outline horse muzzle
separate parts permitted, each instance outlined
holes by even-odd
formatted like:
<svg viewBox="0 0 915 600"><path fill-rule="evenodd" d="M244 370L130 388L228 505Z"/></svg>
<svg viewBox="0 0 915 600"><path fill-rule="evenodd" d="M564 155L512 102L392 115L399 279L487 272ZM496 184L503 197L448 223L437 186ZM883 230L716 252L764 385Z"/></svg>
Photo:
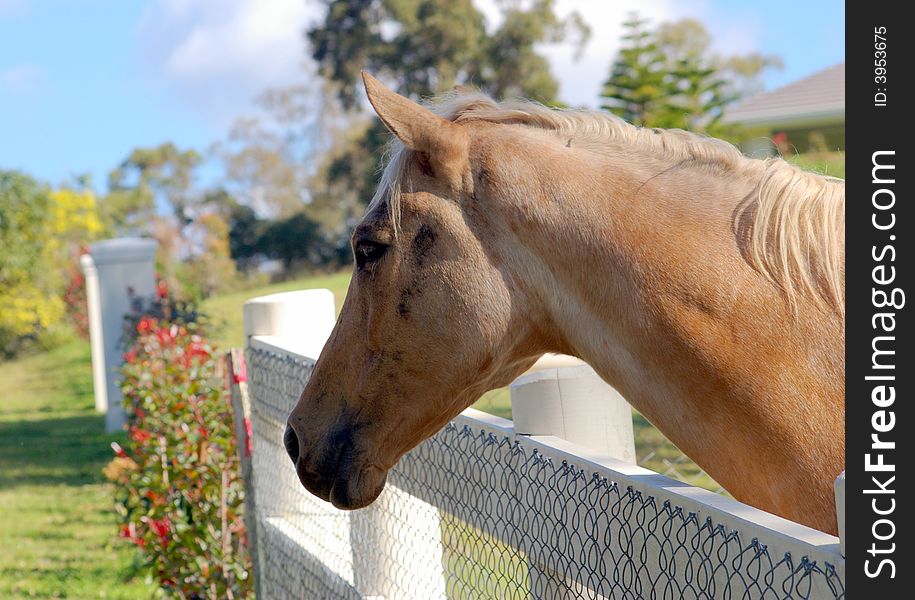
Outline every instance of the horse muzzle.
<svg viewBox="0 0 915 600"><path fill-rule="evenodd" d="M361 459L353 443L351 432L345 429L336 430L317 451L304 451L301 440L293 427L288 423L284 435L284 445L295 467L298 478L305 489L323 500L330 502L339 509L350 510L362 508L372 503L382 491L385 484L387 475L386 471Z"/></svg>

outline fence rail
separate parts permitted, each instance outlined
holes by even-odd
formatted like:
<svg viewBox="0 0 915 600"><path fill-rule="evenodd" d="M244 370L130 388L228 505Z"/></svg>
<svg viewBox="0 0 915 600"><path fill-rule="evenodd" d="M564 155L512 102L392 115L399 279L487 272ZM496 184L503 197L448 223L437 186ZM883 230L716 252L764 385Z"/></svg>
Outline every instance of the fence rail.
<svg viewBox="0 0 915 600"><path fill-rule="evenodd" d="M256 492L255 518L259 588L263 598L462 598L747 598L844 598L845 563L839 552L839 539L627 463L610 459L556 437L516 435L510 421L468 409L437 434L406 455L390 473L386 489L371 507L353 512L340 511L307 493L299 484L282 444L285 421L310 374L314 361L287 348L280 338L253 336L246 351L253 441L252 484Z"/></svg>

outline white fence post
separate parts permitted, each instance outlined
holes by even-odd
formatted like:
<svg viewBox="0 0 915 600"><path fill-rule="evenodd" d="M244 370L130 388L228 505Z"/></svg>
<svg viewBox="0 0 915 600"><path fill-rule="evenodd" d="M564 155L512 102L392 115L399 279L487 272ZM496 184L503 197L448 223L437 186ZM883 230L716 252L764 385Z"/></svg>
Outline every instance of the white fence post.
<svg viewBox="0 0 915 600"><path fill-rule="evenodd" d="M636 461L631 407L617 391L602 380L589 365L548 369L527 373L511 384L512 415L515 433L525 435L551 435L593 449L603 455L631 463Z"/></svg>
<svg viewBox="0 0 915 600"><path fill-rule="evenodd" d="M273 294L250 299L243 306L245 337L249 340L251 336L284 338L284 346L316 361L336 322L334 298L333 293L326 289L311 289Z"/></svg>
<svg viewBox="0 0 915 600"><path fill-rule="evenodd" d="M105 385L105 391L103 395L96 391L96 407L106 412L105 422L106 432L113 432L121 429L127 421L119 385L119 369L123 362L122 336L125 316L130 312L130 294L140 297L151 297L155 291L155 257L157 244L155 240L143 238L117 238L90 244L90 259L83 262L84 269L89 261L94 267L95 273L87 268L87 299L89 303L90 332L95 386ZM88 285L90 275L96 275L95 289ZM95 309L90 294L95 296ZM104 382L96 379L103 376Z"/></svg>
<svg viewBox="0 0 915 600"><path fill-rule="evenodd" d="M83 254L80 258L80 262L84 275L84 282L86 291L87 309L93 377L93 382L96 412L105 413L108 407L104 341L102 330L102 318L99 295L98 271L90 254Z"/></svg>
<svg viewBox="0 0 915 600"><path fill-rule="evenodd" d="M835 493L837 520L840 544L840 552L843 557L845 556L846 530L845 525L845 470L837 478L835 482Z"/></svg>
<svg viewBox="0 0 915 600"><path fill-rule="evenodd" d="M554 436L591 449L600 454L634 464L636 460L631 407L619 393L600 378L589 365L567 366L525 373L511 384L512 415L515 434L535 436ZM532 598L574 598L576 586L566 575L540 560L528 557Z"/></svg>

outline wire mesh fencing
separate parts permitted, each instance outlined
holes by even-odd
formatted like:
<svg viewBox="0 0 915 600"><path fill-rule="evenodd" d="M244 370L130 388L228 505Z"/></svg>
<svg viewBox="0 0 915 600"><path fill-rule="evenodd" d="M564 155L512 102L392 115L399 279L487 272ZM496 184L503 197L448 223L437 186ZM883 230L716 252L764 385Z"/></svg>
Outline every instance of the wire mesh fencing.
<svg viewBox="0 0 915 600"><path fill-rule="evenodd" d="M247 351L253 444L251 476L256 493L255 515L259 588L263 598L507 599L524 598L613 598L642 599L721 598L766 599L844 598L844 563L833 537L801 527L785 527L783 521L707 491L693 488L640 468L590 456L563 440L515 435L509 421L468 410L434 436L407 454L389 474L387 487L375 503L360 511L343 512L307 493L300 485L282 443L285 421L311 372L312 361L256 342Z"/></svg>

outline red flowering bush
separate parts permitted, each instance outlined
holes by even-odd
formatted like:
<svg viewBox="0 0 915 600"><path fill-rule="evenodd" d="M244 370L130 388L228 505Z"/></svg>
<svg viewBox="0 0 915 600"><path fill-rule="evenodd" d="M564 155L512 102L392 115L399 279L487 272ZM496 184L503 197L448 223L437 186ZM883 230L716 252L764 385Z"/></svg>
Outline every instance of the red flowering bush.
<svg viewBox="0 0 915 600"><path fill-rule="evenodd" d="M84 276L76 265L71 265L68 269L66 275L66 287L63 294L63 300L66 306L66 313L77 334L84 339L89 339L89 327L88 312Z"/></svg>
<svg viewBox="0 0 915 600"><path fill-rule="evenodd" d="M231 406L220 363L209 344L197 333L193 324L180 324L146 316L135 318L135 341L126 349L121 386L129 419L127 448L112 444L116 456L105 473L118 484L116 505L122 521L120 536L135 544L147 568L166 593L181 598L236 598L252 595L253 584L242 517L243 489L232 424Z"/></svg>

